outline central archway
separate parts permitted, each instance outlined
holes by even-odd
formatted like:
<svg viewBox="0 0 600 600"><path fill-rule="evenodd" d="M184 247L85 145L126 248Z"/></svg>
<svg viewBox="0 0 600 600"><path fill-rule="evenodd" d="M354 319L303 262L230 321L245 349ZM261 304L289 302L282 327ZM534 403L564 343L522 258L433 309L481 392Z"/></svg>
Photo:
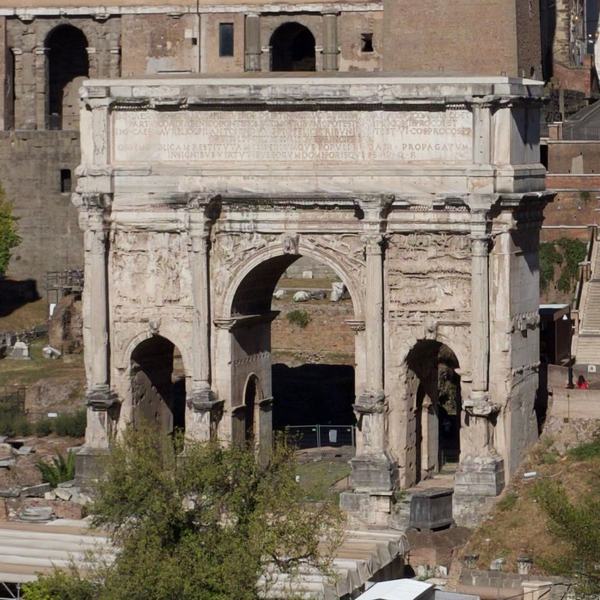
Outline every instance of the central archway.
<svg viewBox="0 0 600 600"><path fill-rule="evenodd" d="M282 25L275 30L271 37L270 41L272 62L271 67L272 71L316 71L315 37L307 27L295 22L290 22Z"/></svg>
<svg viewBox="0 0 600 600"><path fill-rule="evenodd" d="M228 294L230 332L231 396L232 436L234 442L247 441L250 430L256 436L255 445L263 453L270 444L270 432L272 428L289 431L305 449L317 446L342 446L349 459L354 453L355 356L356 333L346 321L355 321L355 304L350 289L332 301L331 289L348 289L329 259L315 257L313 252L307 255L274 253L267 249L247 264ZM298 292L304 300L296 300ZM260 384L259 393L254 388Z"/></svg>

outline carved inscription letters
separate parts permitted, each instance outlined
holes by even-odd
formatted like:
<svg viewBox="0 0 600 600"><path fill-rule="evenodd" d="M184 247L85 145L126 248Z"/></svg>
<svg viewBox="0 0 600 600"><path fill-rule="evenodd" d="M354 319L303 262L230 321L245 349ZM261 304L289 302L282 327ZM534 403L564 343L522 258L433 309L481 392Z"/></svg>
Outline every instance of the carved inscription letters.
<svg viewBox="0 0 600 600"><path fill-rule="evenodd" d="M113 114L113 161L117 163L156 162L332 162L389 161L407 162L418 161L470 161L472 157L472 115L466 110L432 112L420 111L317 111L229 111L189 112L117 111Z"/></svg>

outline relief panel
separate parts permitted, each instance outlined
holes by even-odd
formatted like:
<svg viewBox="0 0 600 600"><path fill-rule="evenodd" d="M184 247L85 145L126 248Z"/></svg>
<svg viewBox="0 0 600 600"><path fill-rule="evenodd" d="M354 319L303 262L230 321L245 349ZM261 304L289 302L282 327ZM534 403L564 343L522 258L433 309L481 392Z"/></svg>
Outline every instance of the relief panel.
<svg viewBox="0 0 600 600"><path fill-rule="evenodd" d="M178 234L154 232L138 232L116 231L112 243L109 270L111 277L111 286L114 292L113 301L115 306L133 306L139 309L144 306L163 306L167 305L192 306L191 283L186 237Z"/></svg>
<svg viewBox="0 0 600 600"><path fill-rule="evenodd" d="M391 238L387 252L389 297L390 316L402 319L407 316L407 311L433 315L437 318L450 311L463 318L470 306L471 253L469 236L427 233L414 233L403 235L395 235Z"/></svg>

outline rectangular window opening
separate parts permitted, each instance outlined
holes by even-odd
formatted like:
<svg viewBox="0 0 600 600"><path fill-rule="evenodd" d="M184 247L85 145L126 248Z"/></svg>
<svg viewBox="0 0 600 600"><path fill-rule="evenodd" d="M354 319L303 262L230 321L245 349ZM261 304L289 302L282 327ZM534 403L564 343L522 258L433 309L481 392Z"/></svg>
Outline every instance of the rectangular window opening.
<svg viewBox="0 0 600 600"><path fill-rule="evenodd" d="M369 53L374 52L373 41L373 33L362 33L361 36L362 48L362 52Z"/></svg>
<svg viewBox="0 0 600 600"><path fill-rule="evenodd" d="M60 169L60 189L61 193L68 193L72 191L72 187L71 170L69 169Z"/></svg>
<svg viewBox="0 0 600 600"><path fill-rule="evenodd" d="M219 23L219 53L220 57L230 57L234 56L234 23Z"/></svg>

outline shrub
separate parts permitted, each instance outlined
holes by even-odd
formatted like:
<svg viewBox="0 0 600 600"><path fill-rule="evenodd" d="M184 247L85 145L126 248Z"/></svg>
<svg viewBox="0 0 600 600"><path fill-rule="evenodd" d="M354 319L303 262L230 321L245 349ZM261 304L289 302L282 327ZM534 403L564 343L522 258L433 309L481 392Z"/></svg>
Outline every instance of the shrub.
<svg viewBox="0 0 600 600"><path fill-rule="evenodd" d="M289 323L297 326L303 329L309 324L311 320L310 315L306 311L302 310L295 310L287 313L286 317Z"/></svg>
<svg viewBox="0 0 600 600"><path fill-rule="evenodd" d="M99 584L82 578L75 568L71 573L57 571L51 574L42 576L35 582L29 583L24 586L24 598L27 600L53 600L59 598L62 600L94 600L97 596L99 588Z"/></svg>
<svg viewBox="0 0 600 600"><path fill-rule="evenodd" d="M57 435L69 437L82 437L85 435L86 421L86 410L81 410L74 413L67 413L59 415L52 423L53 430Z"/></svg>
<svg viewBox="0 0 600 600"><path fill-rule="evenodd" d="M0 414L0 435L12 437L13 436L26 436L31 434L31 426L25 415L13 412L4 412Z"/></svg>
<svg viewBox="0 0 600 600"><path fill-rule="evenodd" d="M37 461L36 467L40 473L43 481L49 483L52 487L56 487L60 483L72 480L75 475L75 454L69 451L66 458L60 453L55 456L50 463L43 461Z"/></svg>
<svg viewBox="0 0 600 600"><path fill-rule="evenodd" d="M5 198L4 191L0 185L0 276L5 274L7 268L11 257L11 250L20 244L21 239L17 232L16 218L12 215L12 206Z"/></svg>
<svg viewBox="0 0 600 600"><path fill-rule="evenodd" d="M53 424L50 418L42 418L35 423L34 428L35 435L39 437L45 437L51 434L53 430Z"/></svg>

